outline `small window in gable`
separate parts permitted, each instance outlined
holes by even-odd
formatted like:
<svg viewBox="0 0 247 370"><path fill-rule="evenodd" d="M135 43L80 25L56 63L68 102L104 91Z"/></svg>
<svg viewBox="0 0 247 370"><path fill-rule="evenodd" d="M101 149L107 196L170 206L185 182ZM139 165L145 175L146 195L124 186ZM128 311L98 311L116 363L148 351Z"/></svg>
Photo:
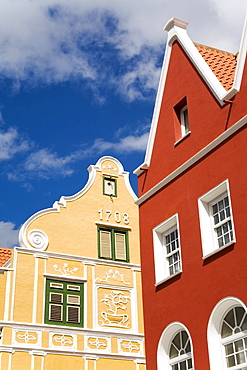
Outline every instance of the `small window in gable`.
<svg viewBox="0 0 247 370"><path fill-rule="evenodd" d="M117 197L117 180L113 178L109 177L103 177L103 195L111 196L113 197Z"/></svg>
<svg viewBox="0 0 247 370"><path fill-rule="evenodd" d="M189 121L188 108L187 101L186 97L180 101L174 108L175 115L173 116L175 117L174 121L175 135L175 139L176 143L180 141L183 138L187 136L190 132Z"/></svg>

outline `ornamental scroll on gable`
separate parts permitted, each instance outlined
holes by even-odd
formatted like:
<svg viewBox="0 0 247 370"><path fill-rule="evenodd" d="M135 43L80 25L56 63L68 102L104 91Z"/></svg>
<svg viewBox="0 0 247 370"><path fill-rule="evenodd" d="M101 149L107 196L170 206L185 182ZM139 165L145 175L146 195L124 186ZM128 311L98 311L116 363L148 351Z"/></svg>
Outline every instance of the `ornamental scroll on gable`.
<svg viewBox="0 0 247 370"><path fill-rule="evenodd" d="M34 251L41 252L47 251L51 252L68 254L93 258L98 258L98 251L95 247L96 241L96 232L97 224L114 225L121 228L131 228L131 223L134 218L137 222L137 206L133 203L137 199L130 185L129 180L128 173L124 171L122 164L116 159L112 157L102 157L95 165L91 165L88 169L89 175L86 185L77 193L71 196L62 196L59 200L54 203L52 208L46 209L38 212L29 218L23 225L20 230L19 237L20 246Z"/></svg>

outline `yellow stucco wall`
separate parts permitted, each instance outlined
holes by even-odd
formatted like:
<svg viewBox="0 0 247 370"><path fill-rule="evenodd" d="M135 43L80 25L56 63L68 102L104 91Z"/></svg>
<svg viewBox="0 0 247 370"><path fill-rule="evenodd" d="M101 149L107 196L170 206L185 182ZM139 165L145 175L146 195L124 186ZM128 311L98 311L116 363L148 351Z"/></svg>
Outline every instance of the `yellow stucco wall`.
<svg viewBox="0 0 247 370"><path fill-rule="evenodd" d="M10 325L5 324L1 344L7 352L2 352L0 359L0 369L7 370L63 370L67 369L104 370L144 370L143 365L137 365L133 359L124 360L117 357L134 357L143 358L143 325L140 266L138 207L134 203L133 195L126 184L128 183L120 165L116 160L107 158L92 167L91 185L87 184L85 188L73 197L66 197L60 201L59 212L54 209L44 210L33 216L24 224L20 232L21 248L16 249L12 258L13 271L6 271L0 275L0 320L10 320ZM83 327L75 327L47 324L44 319L46 279L84 284L84 301L83 308L84 322ZM126 262L99 259L98 252L97 226L102 226L128 230L130 260ZM103 177L117 179L117 197L103 194ZM47 248L39 249L39 239L33 245L29 238L29 234L32 230L45 233L49 241ZM9 290L6 296L7 274L9 275Z"/></svg>

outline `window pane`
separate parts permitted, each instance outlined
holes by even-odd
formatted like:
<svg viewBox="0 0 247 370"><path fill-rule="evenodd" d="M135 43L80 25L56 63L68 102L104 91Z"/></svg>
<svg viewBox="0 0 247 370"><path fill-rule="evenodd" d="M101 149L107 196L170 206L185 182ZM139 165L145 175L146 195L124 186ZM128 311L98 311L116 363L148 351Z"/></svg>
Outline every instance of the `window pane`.
<svg viewBox="0 0 247 370"><path fill-rule="evenodd" d="M79 307L69 306L67 308L67 321L73 323L79 323L80 321L79 315L80 311L79 312L80 308Z"/></svg>
<svg viewBox="0 0 247 370"><path fill-rule="evenodd" d="M67 298L67 303L72 304L74 304L79 305L80 303L80 296L70 295L68 295Z"/></svg>
<svg viewBox="0 0 247 370"><path fill-rule="evenodd" d="M107 258L112 258L111 247L111 233L110 231L100 230L100 257Z"/></svg>
<svg viewBox="0 0 247 370"><path fill-rule="evenodd" d="M127 258L126 253L126 245L125 234L123 233L115 233L115 256L117 260L124 260L124 262Z"/></svg>
<svg viewBox="0 0 247 370"><path fill-rule="evenodd" d="M53 303L62 303L63 301L63 296L62 294L54 293L50 293L50 302Z"/></svg>
<svg viewBox="0 0 247 370"><path fill-rule="evenodd" d="M62 321L62 306L54 305L50 305L50 312L49 319L53 321Z"/></svg>

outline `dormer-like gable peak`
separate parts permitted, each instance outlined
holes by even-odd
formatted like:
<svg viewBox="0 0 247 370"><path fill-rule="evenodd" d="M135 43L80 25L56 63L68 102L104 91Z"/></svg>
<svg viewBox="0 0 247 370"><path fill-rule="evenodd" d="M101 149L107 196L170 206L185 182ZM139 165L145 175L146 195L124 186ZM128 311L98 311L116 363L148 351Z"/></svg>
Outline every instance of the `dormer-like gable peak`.
<svg viewBox="0 0 247 370"><path fill-rule="evenodd" d="M215 75L226 90L231 89L233 85L236 68L237 62L237 54L235 54L225 51L214 48L200 44L194 43L197 49Z"/></svg>

